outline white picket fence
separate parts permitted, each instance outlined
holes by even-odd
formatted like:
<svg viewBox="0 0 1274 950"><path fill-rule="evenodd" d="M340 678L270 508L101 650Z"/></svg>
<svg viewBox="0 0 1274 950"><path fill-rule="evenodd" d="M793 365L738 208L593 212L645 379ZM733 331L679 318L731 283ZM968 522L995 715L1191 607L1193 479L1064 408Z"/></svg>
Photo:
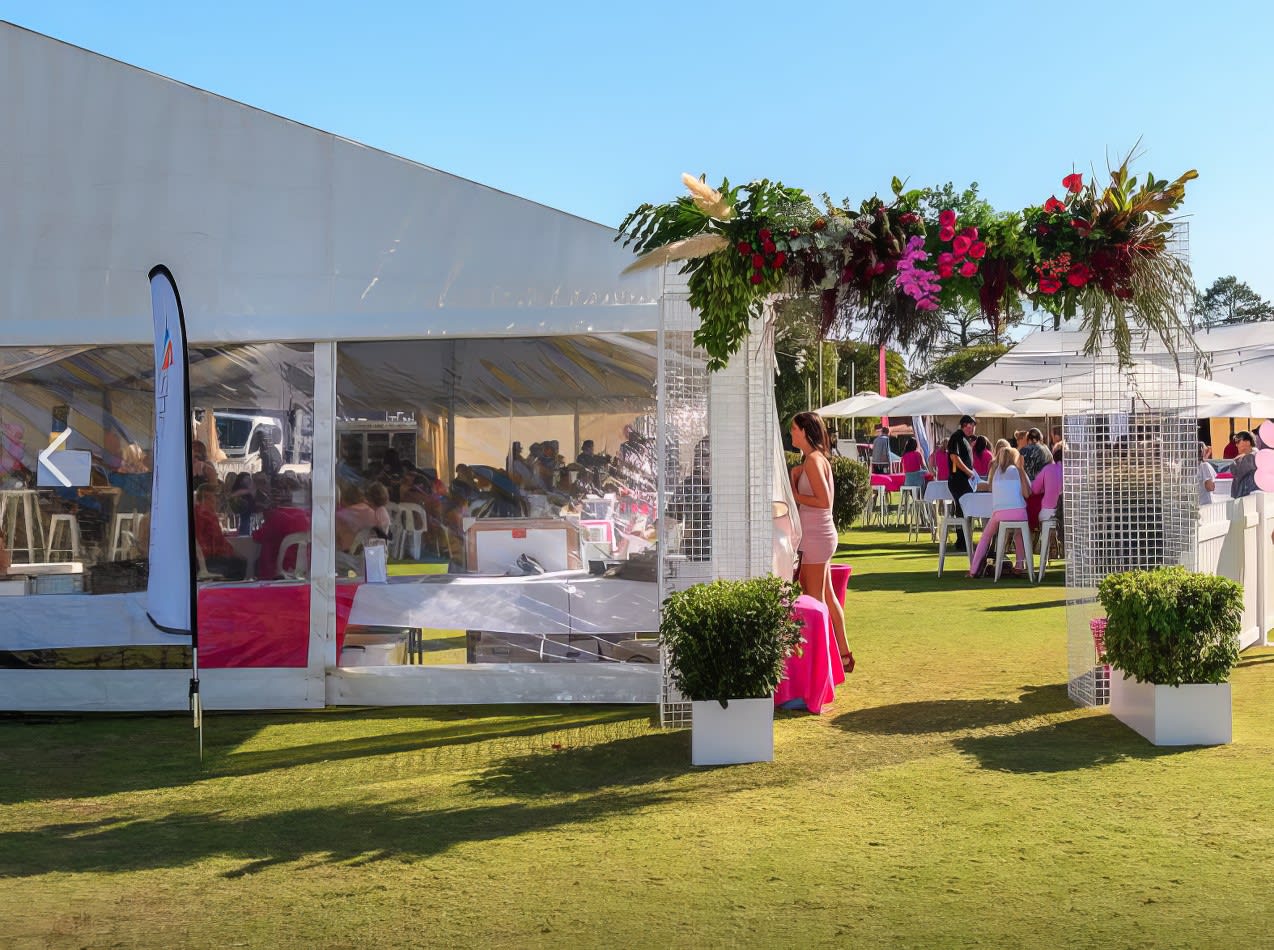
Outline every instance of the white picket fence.
<svg viewBox="0 0 1274 950"><path fill-rule="evenodd" d="M1201 508L1195 570L1227 577L1244 585L1244 614L1239 646L1244 649L1255 645L1271 645L1270 630L1274 625L1274 542L1270 539L1274 526L1274 497L1258 492L1240 499L1219 500Z"/></svg>

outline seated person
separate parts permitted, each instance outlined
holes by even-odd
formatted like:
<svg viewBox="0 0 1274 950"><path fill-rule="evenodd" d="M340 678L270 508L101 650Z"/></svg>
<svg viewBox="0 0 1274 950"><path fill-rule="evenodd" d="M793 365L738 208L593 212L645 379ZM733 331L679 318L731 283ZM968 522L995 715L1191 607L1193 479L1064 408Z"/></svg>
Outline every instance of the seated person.
<svg viewBox="0 0 1274 950"><path fill-rule="evenodd" d="M1056 517L1062 498L1062 480L1064 449L1064 443L1059 443L1054 446L1052 454L1053 461L1039 472L1032 481L1031 488L1032 494L1027 507L1032 530L1038 532L1041 520Z"/></svg>
<svg viewBox="0 0 1274 950"><path fill-rule="evenodd" d="M919 450L918 440L914 437L908 437L904 446L904 450L901 460L902 469L905 474L903 486L923 488L925 484L925 468L923 455Z"/></svg>
<svg viewBox="0 0 1274 950"><path fill-rule="evenodd" d="M192 479L196 489L206 483L219 484L218 474L215 465L208 460L208 451L205 443L199 440L195 440L191 443L192 451Z"/></svg>
<svg viewBox="0 0 1274 950"><path fill-rule="evenodd" d="M351 571L361 575L364 569L362 554L352 551L361 533L368 532L362 536L367 537L376 524L376 512L367 503L362 489L355 485L346 485L342 492L342 506L338 507L335 518L336 564L338 574L345 574Z"/></svg>
<svg viewBox="0 0 1274 950"><path fill-rule="evenodd" d="M263 580L279 579L278 558L283 540L290 534L297 533L309 534L311 526L310 512L296 505L293 500L293 492L283 483L275 491L271 506L264 512L262 524L252 534L253 539L259 543L260 551L258 556L257 577ZM285 571L295 571L297 567L295 549L286 556L283 566ZM307 569L309 565L302 565L302 569Z"/></svg>
<svg viewBox="0 0 1274 950"><path fill-rule="evenodd" d="M209 485L202 485L196 490L194 515L195 527L195 539L209 573L231 580L243 580L246 575L246 560L238 556L222 530L217 511L218 500L216 489Z"/></svg>
<svg viewBox="0 0 1274 950"><path fill-rule="evenodd" d="M373 529L376 537L387 541L391 538L392 528L391 517L387 507L389 500L389 488L381 482L372 482L367 489L367 500L375 515L375 523Z"/></svg>

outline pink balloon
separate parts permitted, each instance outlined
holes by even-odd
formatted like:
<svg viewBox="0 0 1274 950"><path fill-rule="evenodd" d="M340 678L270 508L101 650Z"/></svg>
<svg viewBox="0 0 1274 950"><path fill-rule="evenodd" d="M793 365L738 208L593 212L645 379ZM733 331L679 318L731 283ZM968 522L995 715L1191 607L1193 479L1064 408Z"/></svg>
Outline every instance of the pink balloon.
<svg viewBox="0 0 1274 950"><path fill-rule="evenodd" d="M1274 492L1274 469L1269 468L1258 469L1255 475L1255 482L1258 488L1264 492Z"/></svg>
<svg viewBox="0 0 1274 950"><path fill-rule="evenodd" d="M1258 471L1274 471L1274 449L1261 449L1256 452L1256 466Z"/></svg>
<svg viewBox="0 0 1274 950"><path fill-rule="evenodd" d="M1258 434L1262 442L1268 446L1274 446L1274 421L1266 421L1259 426Z"/></svg>

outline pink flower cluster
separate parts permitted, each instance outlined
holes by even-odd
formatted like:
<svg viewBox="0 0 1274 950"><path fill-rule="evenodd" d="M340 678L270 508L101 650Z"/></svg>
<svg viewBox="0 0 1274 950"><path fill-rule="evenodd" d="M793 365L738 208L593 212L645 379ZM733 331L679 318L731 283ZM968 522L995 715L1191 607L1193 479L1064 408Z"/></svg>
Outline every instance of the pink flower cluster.
<svg viewBox="0 0 1274 950"><path fill-rule="evenodd" d="M944 279L953 276L957 268L961 277L974 277L978 272L978 266L976 262L984 257L987 249L985 243L979 239L979 233L977 227L967 227L956 233L957 213L950 208L941 212L939 216L939 239L944 242L951 242L953 251L940 253L937 260L939 276Z"/></svg>
<svg viewBox="0 0 1274 950"><path fill-rule="evenodd" d="M923 250L924 240L923 236L913 236L908 241L904 253L898 262L897 269L896 286L914 300L918 310L933 311L938 309L938 299L941 289L941 283L934 274L918 266L918 262L927 260L929 255Z"/></svg>

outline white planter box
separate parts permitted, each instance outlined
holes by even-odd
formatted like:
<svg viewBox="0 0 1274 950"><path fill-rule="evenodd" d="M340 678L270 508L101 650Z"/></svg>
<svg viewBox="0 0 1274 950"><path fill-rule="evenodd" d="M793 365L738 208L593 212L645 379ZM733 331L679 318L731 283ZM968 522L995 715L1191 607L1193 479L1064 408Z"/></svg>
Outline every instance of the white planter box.
<svg viewBox="0 0 1274 950"><path fill-rule="evenodd" d="M1232 740L1231 684L1187 684L1177 687L1141 683L1112 668L1110 680L1110 708L1114 716L1154 744L1160 746L1229 744Z"/></svg>
<svg viewBox="0 0 1274 950"><path fill-rule="evenodd" d="M725 709L716 701L692 702L692 764L697 766L773 761L773 698L759 699L731 699Z"/></svg>

